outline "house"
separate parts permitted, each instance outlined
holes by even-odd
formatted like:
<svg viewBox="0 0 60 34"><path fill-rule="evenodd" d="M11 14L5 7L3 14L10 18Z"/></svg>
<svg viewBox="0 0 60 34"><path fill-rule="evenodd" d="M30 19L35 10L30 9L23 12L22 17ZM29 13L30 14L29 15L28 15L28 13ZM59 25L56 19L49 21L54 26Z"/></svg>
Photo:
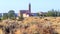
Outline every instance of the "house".
<svg viewBox="0 0 60 34"><path fill-rule="evenodd" d="M39 15L42 16L46 16L47 12L39 12Z"/></svg>

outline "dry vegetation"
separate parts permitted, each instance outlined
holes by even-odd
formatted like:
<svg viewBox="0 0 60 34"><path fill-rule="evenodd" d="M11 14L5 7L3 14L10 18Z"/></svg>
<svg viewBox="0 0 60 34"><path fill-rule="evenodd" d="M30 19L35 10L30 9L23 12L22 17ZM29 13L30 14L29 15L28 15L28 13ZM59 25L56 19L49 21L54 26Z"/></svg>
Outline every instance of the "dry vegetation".
<svg viewBox="0 0 60 34"><path fill-rule="evenodd" d="M30 18L26 18L22 21L12 20L4 20L1 22L0 23L0 34L60 34L60 17L28 17Z"/></svg>

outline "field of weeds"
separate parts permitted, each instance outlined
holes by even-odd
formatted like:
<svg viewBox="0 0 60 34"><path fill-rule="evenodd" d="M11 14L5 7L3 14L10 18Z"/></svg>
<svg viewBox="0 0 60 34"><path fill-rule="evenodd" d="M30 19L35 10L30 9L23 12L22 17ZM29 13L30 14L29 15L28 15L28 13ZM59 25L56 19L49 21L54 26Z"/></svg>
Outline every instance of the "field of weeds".
<svg viewBox="0 0 60 34"><path fill-rule="evenodd" d="M0 34L60 34L60 17L27 17L29 18L25 18L23 21L13 20L4 20L0 22Z"/></svg>

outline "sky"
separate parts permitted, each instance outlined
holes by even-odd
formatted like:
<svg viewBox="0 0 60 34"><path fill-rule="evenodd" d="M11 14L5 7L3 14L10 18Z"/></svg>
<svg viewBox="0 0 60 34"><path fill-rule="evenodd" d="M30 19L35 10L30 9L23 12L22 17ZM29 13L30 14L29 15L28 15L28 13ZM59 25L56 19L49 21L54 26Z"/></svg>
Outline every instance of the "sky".
<svg viewBox="0 0 60 34"><path fill-rule="evenodd" d="M39 11L47 12L47 11L52 9L59 10L60 10L60 0L0 0L0 13L8 13L9 10L14 10L15 12L16 13L17 13L21 10L28 10L28 6L30 2L31 4L31 11L35 13L36 12L41 12Z"/></svg>

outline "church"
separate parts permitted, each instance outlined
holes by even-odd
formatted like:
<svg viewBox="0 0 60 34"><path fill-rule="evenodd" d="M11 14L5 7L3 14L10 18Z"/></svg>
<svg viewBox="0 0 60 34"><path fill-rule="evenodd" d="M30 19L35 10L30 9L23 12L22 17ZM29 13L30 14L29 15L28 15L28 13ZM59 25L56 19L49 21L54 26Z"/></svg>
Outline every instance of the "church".
<svg viewBox="0 0 60 34"><path fill-rule="evenodd" d="M22 16L20 15L22 14L24 18L32 16L37 16L37 13L31 13L31 4L29 2L28 9L29 10L20 10L18 14L18 16Z"/></svg>
<svg viewBox="0 0 60 34"><path fill-rule="evenodd" d="M29 6L28 10L21 10L19 11L19 15L17 16L21 16L21 13L25 19L25 17L27 17L31 16L31 4L29 2Z"/></svg>

